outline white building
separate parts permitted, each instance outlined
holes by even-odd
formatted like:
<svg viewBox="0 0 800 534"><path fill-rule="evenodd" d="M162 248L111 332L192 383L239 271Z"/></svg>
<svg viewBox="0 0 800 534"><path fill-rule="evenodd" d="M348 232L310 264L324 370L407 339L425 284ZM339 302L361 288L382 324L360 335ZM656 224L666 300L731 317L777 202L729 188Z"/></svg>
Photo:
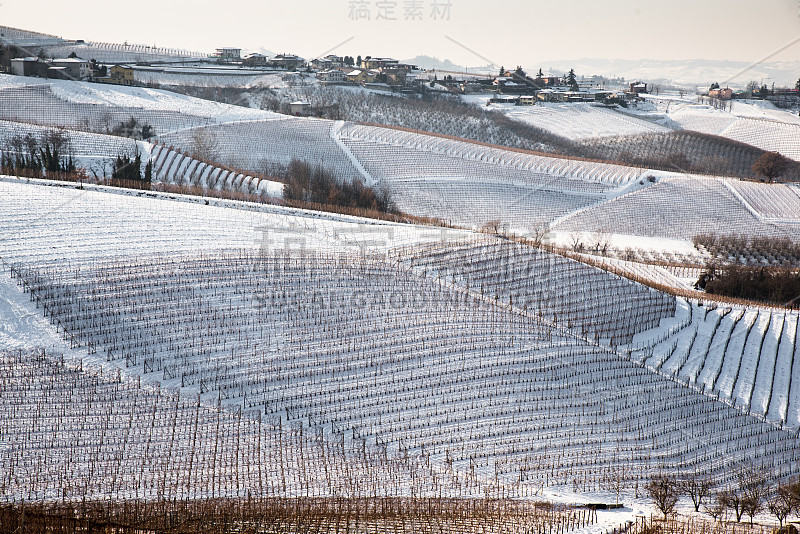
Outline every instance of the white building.
<svg viewBox="0 0 800 534"><path fill-rule="evenodd" d="M311 103L301 101L298 101L290 103L290 114L297 116L306 116L310 114L311 108Z"/></svg>
<svg viewBox="0 0 800 534"><path fill-rule="evenodd" d="M330 69L318 73L316 77L322 83L330 84L341 83L345 83L347 80L345 74L341 70L335 69Z"/></svg>
<svg viewBox="0 0 800 534"><path fill-rule="evenodd" d="M232 47L224 47L216 49L216 55L221 61L228 62L233 62L241 60L241 49Z"/></svg>
<svg viewBox="0 0 800 534"><path fill-rule="evenodd" d="M87 79L91 77L92 73L91 66L89 62L77 57L75 58L53 59L51 63L53 67L62 68L66 75L70 79Z"/></svg>

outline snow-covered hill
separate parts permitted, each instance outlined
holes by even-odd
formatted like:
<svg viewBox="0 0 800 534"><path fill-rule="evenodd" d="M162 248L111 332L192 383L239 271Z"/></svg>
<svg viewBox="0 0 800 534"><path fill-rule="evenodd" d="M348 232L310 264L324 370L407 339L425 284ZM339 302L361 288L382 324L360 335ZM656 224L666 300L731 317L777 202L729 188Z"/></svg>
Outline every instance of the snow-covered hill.
<svg viewBox="0 0 800 534"><path fill-rule="evenodd" d="M716 109L712 106L686 101L669 102L669 108L658 96L647 97L658 104L659 112L665 112L670 121L680 128L721 136L769 151L776 151L788 157L800 162L800 117L795 113L779 109L769 102L761 101L734 101L728 110Z"/></svg>
<svg viewBox="0 0 800 534"><path fill-rule="evenodd" d="M624 114L618 111L594 104L580 103L559 104L549 103L538 103L534 106L517 106L506 104L491 104L488 109L500 110L516 120L544 129L554 134L573 140L595 139L611 136L634 135L649 133L663 133L671 131L671 129L650 121Z"/></svg>
<svg viewBox="0 0 800 534"><path fill-rule="evenodd" d="M140 469L143 435L136 390L105 385L105 377L121 376L176 389L188 402L153 397L152 389L140 394L157 414L180 418L180 426L160 425L151 447L168 447L162 430L176 428L175 448L157 461L181 458L150 477L156 485L165 476L168 496L183 496L182 472L198 480L224 476L238 464L210 468L209 442L198 449L192 444L193 427L231 439L208 425L229 429L239 410L260 412L263 421L345 442L345 449L371 451L378 457L412 458L440 481L427 489L451 496L496 490L505 495L532 495L545 486L569 485L591 492L605 475L625 469L631 482L658 469L705 471L724 482L737 462L756 457L775 467L777 476L797 475L800 447L794 436L634 361L613 347L633 334L659 336L658 326L679 337L695 320L673 315L672 298L611 275L541 251L529 251L501 240L436 229L384 223L226 201L215 205L179 196L57 187L7 180L0 183L0 258L29 295L6 285L4 297L14 310L37 305L58 332L68 343L66 357L102 367L104 379L76 392L121 415L112 419L102 411L93 427L130 440L124 450L109 448L94 481L105 486L115 473ZM84 473L84 464L59 460L70 450L45 445L71 442L57 438L56 421L67 414L56 402L35 434L25 434L24 426L0 439L26 441L26 465L44 465L63 476ZM219 491L241 495L242 485L277 480L257 471L258 460L239 472L240 485L219 481ZM51 363L25 364L36 383L56 383L56 392L71 388L69 375L54 380ZM19 390L15 381L0 381L26 411L49 398ZM237 454L275 456L249 438ZM267 436L263 427L249 421L241 436ZM22 480L9 489L11 496L33 490ZM118 495L137 491L128 478L121 479ZM409 491L403 482L382 489L389 493ZM366 468L370 477L385 477L379 466ZM120 405L101 401L114 390ZM324 477L299 488L325 486ZM318 465L314 456L296 468ZM600 310L613 309L614 324ZM36 483L36 492L55 486ZM1 450L20 450L7 443Z"/></svg>

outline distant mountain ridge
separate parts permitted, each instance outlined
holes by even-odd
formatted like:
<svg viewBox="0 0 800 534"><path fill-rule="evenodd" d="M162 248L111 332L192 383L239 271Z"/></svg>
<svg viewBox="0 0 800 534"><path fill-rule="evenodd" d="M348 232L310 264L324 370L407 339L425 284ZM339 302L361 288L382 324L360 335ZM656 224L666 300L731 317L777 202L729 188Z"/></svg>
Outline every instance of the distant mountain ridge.
<svg viewBox="0 0 800 534"><path fill-rule="evenodd" d="M690 60L642 60L582 58L573 60L547 60L523 67L530 73L542 68L545 73L559 75L574 69L579 76L601 75L611 78L623 77L629 80L639 79L647 81L669 82L681 85L694 86L705 86L715 82L733 87L743 87L751 80L770 85L793 87L800 75L800 61L767 62L758 64L742 61L696 59ZM443 60L429 56L418 56L404 61L428 69L444 70L457 72L486 73L496 72L499 67L492 65L466 67L462 65L458 65L447 59Z"/></svg>
<svg viewBox="0 0 800 534"><path fill-rule="evenodd" d="M742 61L696 59L688 60L634 60L585 58L574 60L552 60L541 62L542 67L556 74L567 72L571 67L580 75L588 76L598 74L608 77L624 77L628 79L637 79L657 81L670 81L676 84L705 86L715 82L736 88L743 87L751 80L770 85L793 87L800 76L800 61L782 61L757 63Z"/></svg>

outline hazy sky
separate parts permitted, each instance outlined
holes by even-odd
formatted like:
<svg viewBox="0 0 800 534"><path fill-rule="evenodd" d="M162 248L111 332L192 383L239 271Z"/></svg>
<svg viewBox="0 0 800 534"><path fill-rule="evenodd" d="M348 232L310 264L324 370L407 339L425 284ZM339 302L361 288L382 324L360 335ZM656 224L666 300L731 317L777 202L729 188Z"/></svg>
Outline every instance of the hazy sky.
<svg viewBox="0 0 800 534"><path fill-rule="evenodd" d="M250 51L262 48L275 52L293 52L309 59L330 51L343 55L387 56L404 59L424 54L472 66L492 63L533 68L546 60L587 58L759 60L800 37L800 0L660 0L578 0L562 2L557 0L327 0L265 1L235 0L220 1L192 0L134 1L83 0L0 0L0 24L50 33L67 38L155 45L210 52L221 46L236 46ZM773 58L777 60L800 60L800 41Z"/></svg>

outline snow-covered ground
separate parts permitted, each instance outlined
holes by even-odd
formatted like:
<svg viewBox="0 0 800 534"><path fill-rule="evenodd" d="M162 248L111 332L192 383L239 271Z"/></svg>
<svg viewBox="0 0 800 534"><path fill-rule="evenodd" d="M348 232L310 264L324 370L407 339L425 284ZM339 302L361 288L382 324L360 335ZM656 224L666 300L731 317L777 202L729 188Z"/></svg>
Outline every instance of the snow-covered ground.
<svg viewBox="0 0 800 534"><path fill-rule="evenodd" d="M555 103L538 103L533 106L517 106L509 104L490 104L487 108L501 111L514 119L546 130L554 134L576 141L606 137L669 132L671 129L650 121L616 111L601 105L586 103L559 104Z"/></svg>
<svg viewBox="0 0 800 534"><path fill-rule="evenodd" d="M604 231L611 234L632 235L647 237L657 237L690 241L696 235L707 233L726 235L744 233L751 236L786 237L795 240L798 235L794 217L783 217L779 220L763 217L740 200L741 196L734 194L740 182L727 179L692 176L665 177L653 185L618 197L596 206L578 212L561 220L554 230L561 232L595 232ZM767 197L772 193L771 184L754 184L747 184L747 192L757 191L758 198Z"/></svg>
<svg viewBox="0 0 800 534"><path fill-rule="evenodd" d="M634 357L649 367L681 380L724 401L780 426L795 430L800 429L800 362L795 357L797 350L798 313L767 308L687 304L682 307L689 312L687 321L675 335L658 338L656 344L649 342L659 332L655 330L639 335L634 341L634 345L644 346Z"/></svg>
<svg viewBox="0 0 800 534"><path fill-rule="evenodd" d="M157 484L163 475L170 495L196 495L196 486L175 484L175 480L208 480L219 494L241 495L242 487L221 482L239 455L275 458L275 440L257 426L247 426L245 449L225 449L225 468L210 465L209 441L194 449L190 429L196 420L204 435L221 436L213 427L243 411L290 428L345 440L345 449L376 451L376 457L412 458L410 466L429 465L439 481L425 491L480 495L496 477L505 495L577 497L592 499L604 474L630 469L631 483L655 469L704 469L724 481L732 464L758 455L780 467L780 475L795 474L800 446L793 436L731 407L693 385L682 385L666 372L656 372L608 346L638 332L652 341L666 328L678 343L699 319L672 316L671 298L623 279L547 253L524 250L506 241L445 229L383 223L270 206L53 183L47 184L7 178L0 181L0 257L5 268L1 312L6 321L2 349L29 348L36 344L64 352L70 364L102 370L103 381L87 387L82 374L54 378L32 363L14 367L41 383L55 384L47 396L33 398L18 389L4 399L31 414L43 398L52 409L17 420L9 439L22 440L29 453L24 464L46 466L51 482L36 481L36 492L53 492L61 477L84 477L94 453L104 459L90 491L102 492L117 471L141 470L142 461L161 466L144 478ZM105 427L109 440L69 428L64 442L87 443L80 462L61 462L52 428L70 411L51 397L62 390L100 402L116 390L118 419L104 412L82 431ZM137 424L142 406L167 406L179 404L179 461L169 466L169 425L157 427L158 461L135 445L147 442ZM736 395L793 414L795 394L778 394L771 404L762 397L767 358L758 366L744 365ZM152 390L135 393L103 384L119 371L126 384L136 379L188 400L154 399ZM320 479L293 478L286 495L311 487L324 496L331 478L313 455L309 461ZM273 478L256 475L259 460L239 469L239 476L250 484ZM129 496L142 488L128 478L112 483L117 496ZM372 482L386 476L381 463L359 467ZM643 510L637 505L603 519L611 523ZM410 492L409 478L402 478L386 492ZM11 490L15 495L34 490L22 480ZM745 354L755 354L756 338L743 344ZM259 434L273 449L254 449ZM113 448L127 436L133 441L124 451ZM24 425L34 420L43 423L31 434ZM787 353L782 343L774 351L782 361ZM342 455L339 470L355 462ZM184 460L197 453L196 468ZM12 284L25 282L27 295ZM783 384L776 391L795 391Z"/></svg>
<svg viewBox="0 0 800 534"><path fill-rule="evenodd" d="M246 120L267 120L284 117L272 112L225 104L191 97L163 90L60 80L43 80L35 78L5 75L0 75L0 118L13 121L28 122L45 126L62 127L104 132L109 131L122 122L134 118L141 124L149 124L157 134L195 126Z"/></svg>
<svg viewBox="0 0 800 534"><path fill-rule="evenodd" d="M696 97L687 97L671 100L661 95L656 96L650 95L645 98L656 105L656 114L664 114L676 127L724 137L749 144L768 151L775 151L800 162L800 117L797 113L776 108L771 102L752 100L733 101L730 108L725 110L717 109L707 104L697 103ZM646 111L642 116L648 116Z"/></svg>
<svg viewBox="0 0 800 534"><path fill-rule="evenodd" d="M298 159L325 166L342 179L358 177L371 184L389 187L397 206L411 214L439 218L456 225L475 228L497 221L500 227L521 235L548 223L563 235L604 230L613 235L619 249L636 248L636 238L664 238L684 241L674 249L684 255L691 236L712 229L719 233L746 232L756 235L787 235L794 231L781 225L797 219L790 189L780 192L763 190L760 185L710 182L706 179L686 179L645 169L543 156L399 130L317 119L306 119L210 102L159 90L56 81L31 88L21 87L32 79L0 75L0 97L10 99L5 111L22 119L77 128L93 124L102 118L97 109L116 113L105 119L106 127L135 114L142 121L151 120L161 142L185 153L197 153L197 135L210 137L205 157L248 172L226 174L223 181L207 166L186 156L158 154L159 177L168 183L232 188L241 192L280 196L280 184L261 184L247 175L268 173L270 168ZM593 134L617 132L634 123L650 132L664 128L630 114L669 116L693 105L688 97L661 95L624 114L583 104L508 107L508 112L564 116L571 127L592 132L592 122L600 124ZM86 140L78 135L79 155L90 144L99 144L91 150L103 157L111 156L107 138ZM760 113L777 117L781 112L752 103L736 112L748 116ZM8 122L4 130L17 131L22 126ZM769 208L777 194L784 200ZM150 155L151 149L140 144L139 150ZM732 120L751 120L728 114Z"/></svg>

